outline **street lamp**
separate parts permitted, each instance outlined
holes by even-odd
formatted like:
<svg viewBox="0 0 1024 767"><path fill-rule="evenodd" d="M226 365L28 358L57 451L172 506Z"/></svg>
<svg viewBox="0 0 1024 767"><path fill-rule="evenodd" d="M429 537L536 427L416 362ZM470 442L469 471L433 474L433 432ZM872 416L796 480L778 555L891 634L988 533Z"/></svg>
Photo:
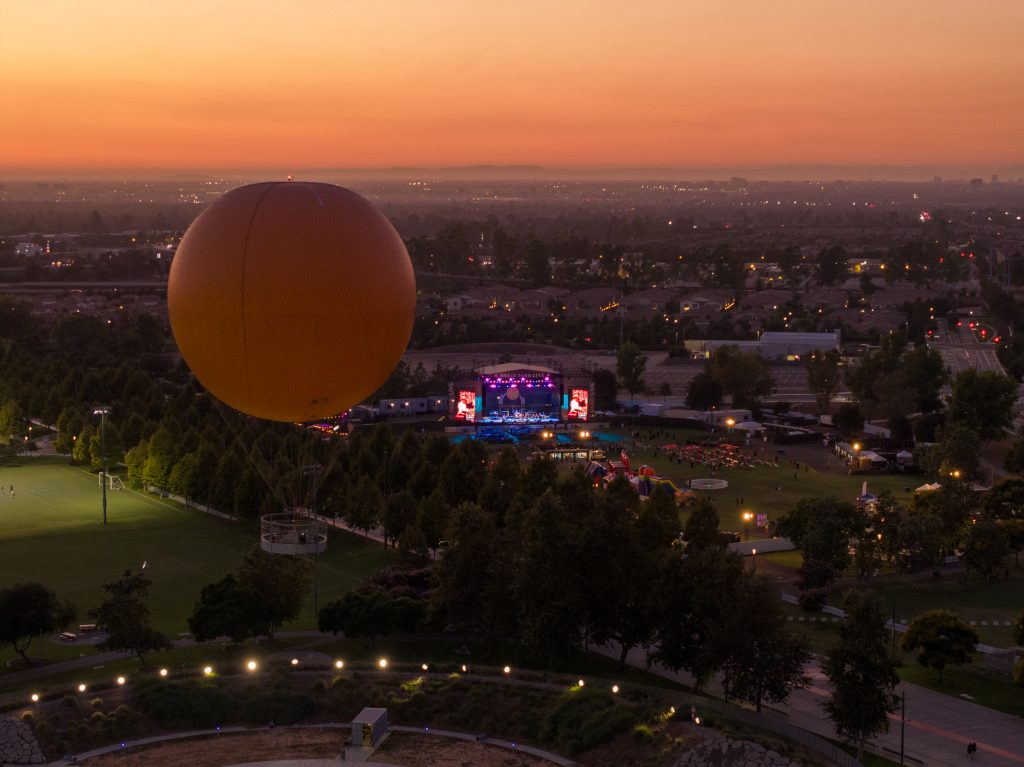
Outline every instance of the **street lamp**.
<svg viewBox="0 0 1024 767"><path fill-rule="evenodd" d="M744 522L744 540L749 540L749 527L754 518L754 514L750 511L746 511L742 513L742 518Z"/></svg>
<svg viewBox="0 0 1024 767"><path fill-rule="evenodd" d="M100 406L93 409L93 415L99 415L101 419L101 459L103 464L102 485L102 501L103 525L107 526L107 480L108 470L107 459L105 449L105 418L111 411L110 406Z"/></svg>
<svg viewBox="0 0 1024 767"><path fill-rule="evenodd" d="M313 589L313 601L314 617L318 620L318 595L317 568L319 545L319 541L316 540L318 527L317 508L317 495L318 483L317 479L322 472L323 468L320 464L312 464L301 467L302 476L312 477L313 491L312 515L314 523L313 529L314 535L314 566Z"/></svg>

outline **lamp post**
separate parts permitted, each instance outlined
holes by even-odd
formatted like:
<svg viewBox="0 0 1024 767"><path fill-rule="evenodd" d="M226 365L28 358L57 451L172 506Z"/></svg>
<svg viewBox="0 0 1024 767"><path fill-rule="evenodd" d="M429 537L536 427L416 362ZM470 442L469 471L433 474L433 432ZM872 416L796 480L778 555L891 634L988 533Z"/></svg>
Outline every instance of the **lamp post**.
<svg viewBox="0 0 1024 767"><path fill-rule="evenodd" d="M750 511L744 511L742 514L742 518L744 522L744 540L749 540L749 530L751 521L754 519L754 514Z"/></svg>
<svg viewBox="0 0 1024 767"><path fill-rule="evenodd" d="M312 464L301 467L302 476L310 477L313 485L312 515L314 523L313 531L314 535L314 566L313 589L313 601L314 617L318 619L318 593L317 568L319 545L316 532L318 519L317 514L317 497L318 483L317 479L322 472L323 467L319 464Z"/></svg>
<svg viewBox="0 0 1024 767"><path fill-rule="evenodd" d="M111 410L109 406L100 406L93 409L93 415L99 415L101 419L101 459L103 464L102 485L102 503L103 525L107 526L107 480L108 470L107 459L105 449L105 417Z"/></svg>

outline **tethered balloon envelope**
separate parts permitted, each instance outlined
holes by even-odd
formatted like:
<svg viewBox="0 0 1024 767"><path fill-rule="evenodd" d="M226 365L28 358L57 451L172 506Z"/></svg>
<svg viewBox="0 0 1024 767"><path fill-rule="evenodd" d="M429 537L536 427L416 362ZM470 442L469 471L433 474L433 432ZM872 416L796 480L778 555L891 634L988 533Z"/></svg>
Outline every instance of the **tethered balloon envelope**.
<svg viewBox="0 0 1024 767"><path fill-rule="evenodd" d="M415 283L412 266L402 240L386 218L359 194L327 183L272 182L243 186L226 194L197 217L184 235L173 261L168 284L168 302L171 324L180 352L200 382L218 399L245 413L270 420L303 422L336 414L367 398L388 376L400 359L410 338L415 308Z"/></svg>

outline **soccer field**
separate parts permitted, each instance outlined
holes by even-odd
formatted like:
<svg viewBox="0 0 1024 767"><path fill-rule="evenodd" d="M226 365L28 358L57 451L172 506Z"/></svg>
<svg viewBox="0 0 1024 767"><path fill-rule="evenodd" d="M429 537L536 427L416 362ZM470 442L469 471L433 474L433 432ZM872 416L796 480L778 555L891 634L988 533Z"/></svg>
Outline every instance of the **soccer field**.
<svg viewBox="0 0 1024 767"><path fill-rule="evenodd" d="M96 476L62 458L37 458L12 467L0 468L0 587L26 581L39 581L79 606L79 620L87 623L86 612L103 600L102 584L115 580L126 568L137 568L145 561L153 583L149 603L155 626L173 637L188 630L187 621L202 586L236 569L242 553L258 541L258 525L253 521L230 522L133 490L108 491L108 526L102 526L101 490ZM346 533L332 532L326 553L318 557L319 604L339 597L367 573L391 563L392 556L381 545ZM315 628L310 596L298 621L284 628ZM8 491L13 483L15 496Z"/></svg>

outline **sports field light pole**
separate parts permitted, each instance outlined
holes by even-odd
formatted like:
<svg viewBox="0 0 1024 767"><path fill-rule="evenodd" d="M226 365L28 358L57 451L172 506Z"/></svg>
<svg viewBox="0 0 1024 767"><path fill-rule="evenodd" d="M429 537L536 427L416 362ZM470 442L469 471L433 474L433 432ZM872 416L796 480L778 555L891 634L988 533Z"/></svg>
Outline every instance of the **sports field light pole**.
<svg viewBox="0 0 1024 767"><path fill-rule="evenodd" d="M318 520L317 515L317 496L318 484L317 479L323 470L321 464L312 464L301 467L303 476L312 477L313 491L312 516L315 524ZM314 616L318 621L318 597L317 566L319 546L319 542L315 539L317 527L314 523L314 566L313 591L313 600Z"/></svg>
<svg viewBox="0 0 1024 767"><path fill-rule="evenodd" d="M99 415L101 419L101 457L103 464L102 489L103 526L107 526L107 481L108 469L105 448L105 416L110 413L110 407L106 406L101 406L93 409L93 415Z"/></svg>

